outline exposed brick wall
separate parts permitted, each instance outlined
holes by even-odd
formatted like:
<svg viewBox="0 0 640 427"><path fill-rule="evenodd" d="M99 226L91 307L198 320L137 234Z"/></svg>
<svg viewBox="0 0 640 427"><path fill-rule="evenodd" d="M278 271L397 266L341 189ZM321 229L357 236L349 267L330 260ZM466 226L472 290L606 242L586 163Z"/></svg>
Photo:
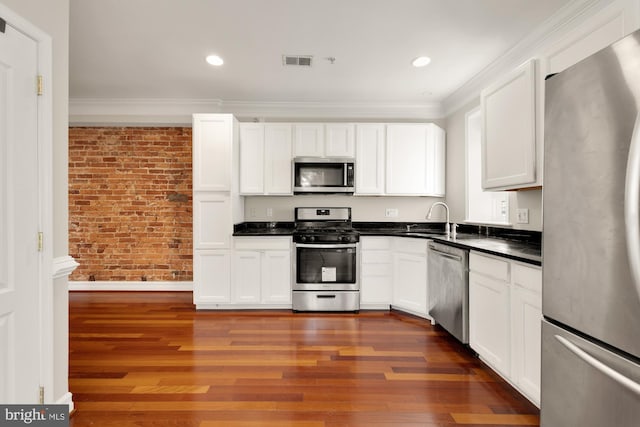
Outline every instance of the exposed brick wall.
<svg viewBox="0 0 640 427"><path fill-rule="evenodd" d="M69 280L126 281L153 281L192 280L192 171L191 128L71 127L69 131L69 252L80 264Z"/></svg>

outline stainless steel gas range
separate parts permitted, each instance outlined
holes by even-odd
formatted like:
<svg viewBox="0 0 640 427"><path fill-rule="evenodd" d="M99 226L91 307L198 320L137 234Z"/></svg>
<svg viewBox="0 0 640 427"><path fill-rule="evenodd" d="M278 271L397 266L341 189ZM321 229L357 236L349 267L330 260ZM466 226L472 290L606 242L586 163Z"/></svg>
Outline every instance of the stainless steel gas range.
<svg viewBox="0 0 640 427"><path fill-rule="evenodd" d="M353 229L351 219L351 208L345 207L319 208L303 207L295 209L295 230L293 234L294 249L292 302L294 311L359 311L360 304L359 283L360 270L359 233Z"/></svg>

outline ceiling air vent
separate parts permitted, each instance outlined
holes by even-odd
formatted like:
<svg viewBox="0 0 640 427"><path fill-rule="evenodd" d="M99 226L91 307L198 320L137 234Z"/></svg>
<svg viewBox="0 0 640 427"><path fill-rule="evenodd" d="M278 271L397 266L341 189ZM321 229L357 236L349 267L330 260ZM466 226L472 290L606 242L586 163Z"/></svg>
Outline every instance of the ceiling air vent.
<svg viewBox="0 0 640 427"><path fill-rule="evenodd" d="M294 66L311 67L312 63L312 56L306 55L283 55L283 65L288 66Z"/></svg>

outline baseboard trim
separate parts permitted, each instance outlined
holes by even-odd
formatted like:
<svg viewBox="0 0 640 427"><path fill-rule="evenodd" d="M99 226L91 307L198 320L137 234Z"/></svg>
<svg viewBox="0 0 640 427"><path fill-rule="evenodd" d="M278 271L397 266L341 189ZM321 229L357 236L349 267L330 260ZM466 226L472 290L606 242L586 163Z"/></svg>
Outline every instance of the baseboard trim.
<svg viewBox="0 0 640 427"><path fill-rule="evenodd" d="M69 291L193 291L193 282L179 281L127 281L123 282L119 281L69 281Z"/></svg>
<svg viewBox="0 0 640 427"><path fill-rule="evenodd" d="M71 392L67 392L59 399L54 403L59 404L64 404L69 406L69 413L71 413L75 410L72 393Z"/></svg>

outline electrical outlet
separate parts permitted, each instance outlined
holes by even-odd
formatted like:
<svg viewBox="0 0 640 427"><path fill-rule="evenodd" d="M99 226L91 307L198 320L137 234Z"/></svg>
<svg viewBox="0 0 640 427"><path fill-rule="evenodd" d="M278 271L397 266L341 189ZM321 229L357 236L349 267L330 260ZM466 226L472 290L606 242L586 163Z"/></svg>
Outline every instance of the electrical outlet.
<svg viewBox="0 0 640 427"><path fill-rule="evenodd" d="M269 218L273 217L273 208L268 207L270 208L266 208L266 216Z"/></svg>
<svg viewBox="0 0 640 427"><path fill-rule="evenodd" d="M398 215L398 209L394 208L386 208L385 213L385 217L397 217Z"/></svg>
<svg viewBox="0 0 640 427"><path fill-rule="evenodd" d="M529 222L529 210L525 208L518 208L516 211L517 219L517 223L522 224L528 224Z"/></svg>

